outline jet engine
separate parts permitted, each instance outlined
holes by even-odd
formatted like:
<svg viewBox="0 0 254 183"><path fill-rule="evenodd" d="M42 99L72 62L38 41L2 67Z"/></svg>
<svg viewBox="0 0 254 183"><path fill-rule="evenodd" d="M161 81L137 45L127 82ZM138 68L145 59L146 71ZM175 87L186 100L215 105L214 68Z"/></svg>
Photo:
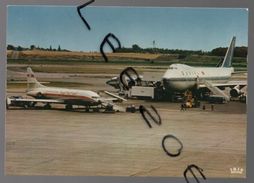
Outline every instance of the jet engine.
<svg viewBox="0 0 254 183"><path fill-rule="evenodd" d="M238 97L242 94L244 93L239 89L240 87L239 86L235 86L234 88L230 90L230 96L233 97Z"/></svg>

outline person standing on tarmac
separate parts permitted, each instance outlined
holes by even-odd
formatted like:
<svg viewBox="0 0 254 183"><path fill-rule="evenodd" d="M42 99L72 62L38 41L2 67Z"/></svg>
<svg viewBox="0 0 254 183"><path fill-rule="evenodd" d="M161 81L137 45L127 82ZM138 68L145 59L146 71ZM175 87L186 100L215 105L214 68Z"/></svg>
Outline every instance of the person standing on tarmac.
<svg viewBox="0 0 254 183"><path fill-rule="evenodd" d="M181 104L180 109L180 111L184 111L184 104Z"/></svg>
<svg viewBox="0 0 254 183"><path fill-rule="evenodd" d="M214 104L212 104L211 107L211 111L214 111Z"/></svg>

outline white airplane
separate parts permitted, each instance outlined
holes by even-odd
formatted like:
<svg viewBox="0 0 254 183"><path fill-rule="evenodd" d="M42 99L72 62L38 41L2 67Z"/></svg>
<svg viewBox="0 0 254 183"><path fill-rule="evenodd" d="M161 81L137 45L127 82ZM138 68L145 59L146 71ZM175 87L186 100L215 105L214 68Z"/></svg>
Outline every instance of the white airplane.
<svg viewBox="0 0 254 183"><path fill-rule="evenodd" d="M200 93L204 93L210 91L216 96L223 97L226 101L230 100L230 97L224 93L221 89L225 89L227 87L231 87L230 96L233 97L237 97L242 94L241 89L247 85L247 81L229 81L234 73L234 69L232 66L232 60L236 41L236 37L233 38L222 63L220 67L195 67L189 66L185 64L171 64L162 77L156 81L163 81L163 86L168 94L176 92L183 92L187 90L197 91ZM120 83L119 77L115 77L108 81L107 80L107 84L117 89L121 89L122 83Z"/></svg>
<svg viewBox="0 0 254 183"><path fill-rule="evenodd" d="M22 105L36 103L46 103L45 108L51 108L50 104L54 103L59 104L64 104L66 109L70 110L71 109L72 109L74 105L80 106L84 106L88 108L92 106L97 106L101 105L104 106L113 105L108 102L111 101L126 101L126 100L116 95L114 95L108 92L104 92L110 96L114 96L114 98L103 98L93 91L87 90L68 89L64 88L50 87L43 85L39 82L37 80L35 77L34 73L30 67L28 67L27 70L27 95L32 97L35 99L11 98L7 97L7 106L11 105L11 103L19 103Z"/></svg>
<svg viewBox="0 0 254 183"><path fill-rule="evenodd" d="M247 81L229 81L234 73L234 69L232 66L232 60L236 41L236 37L233 38L224 59L220 67L193 67L183 64L174 64L170 65L168 70L165 73L162 79L164 87L168 90L175 91L184 91L190 89L194 89L196 88L201 90L204 89L208 89L214 93L215 95L222 96L227 100L231 98L224 93L220 88L231 87L230 96L235 97L242 95L240 89L247 85Z"/></svg>

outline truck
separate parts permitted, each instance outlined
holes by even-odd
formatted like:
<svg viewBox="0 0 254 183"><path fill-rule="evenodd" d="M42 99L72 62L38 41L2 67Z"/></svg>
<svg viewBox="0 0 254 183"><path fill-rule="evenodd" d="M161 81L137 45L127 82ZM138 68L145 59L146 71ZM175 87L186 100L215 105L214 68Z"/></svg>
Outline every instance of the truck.
<svg viewBox="0 0 254 183"><path fill-rule="evenodd" d="M128 92L128 97L130 98L135 97L133 98L144 99L154 99L154 87L144 86L133 86Z"/></svg>

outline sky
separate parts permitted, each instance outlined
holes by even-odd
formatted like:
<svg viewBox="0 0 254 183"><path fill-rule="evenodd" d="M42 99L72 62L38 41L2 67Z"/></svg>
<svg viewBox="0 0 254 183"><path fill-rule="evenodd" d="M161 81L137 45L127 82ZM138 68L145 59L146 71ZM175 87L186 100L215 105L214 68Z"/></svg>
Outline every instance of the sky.
<svg viewBox="0 0 254 183"><path fill-rule="evenodd" d="M198 50L209 51L217 47L228 47L233 36L237 37L236 46L248 46L248 12L246 9L202 8L158 8L148 7L144 8L136 7L86 7L81 10L82 14L91 26L90 32L77 14L76 7L70 6L8 6L7 44L17 46L30 47L31 44L45 48L58 48L59 44L62 49L66 49L74 51L98 51L103 38L109 33L113 33L120 41L123 47L130 47L134 44L138 44L141 48L149 48L153 47L153 41L155 41L155 47L160 48L175 49Z"/></svg>

